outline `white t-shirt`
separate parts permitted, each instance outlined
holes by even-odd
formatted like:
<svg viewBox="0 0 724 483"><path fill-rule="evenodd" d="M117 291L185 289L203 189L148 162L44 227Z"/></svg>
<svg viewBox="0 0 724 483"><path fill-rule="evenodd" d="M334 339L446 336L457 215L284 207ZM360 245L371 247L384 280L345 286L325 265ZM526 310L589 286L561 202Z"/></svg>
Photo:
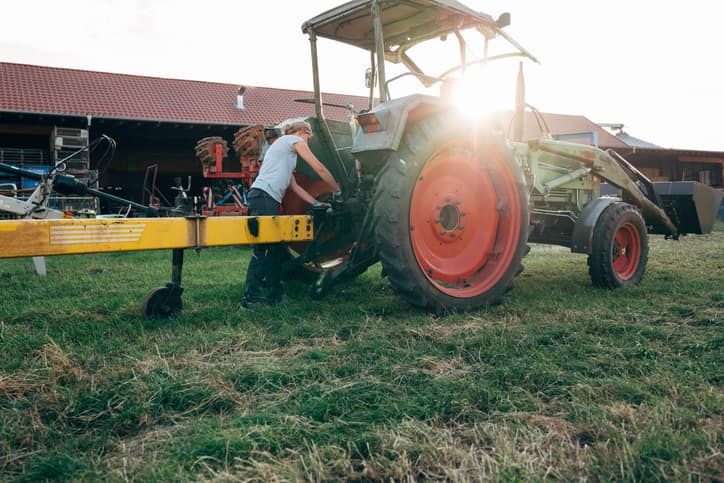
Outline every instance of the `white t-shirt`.
<svg viewBox="0 0 724 483"><path fill-rule="evenodd" d="M265 152L260 170L251 188L261 189L267 193L278 202L281 203L283 197L290 184L293 171L296 167L297 159L297 153L292 146L299 142L304 142L303 139L295 135L283 135L277 139Z"/></svg>

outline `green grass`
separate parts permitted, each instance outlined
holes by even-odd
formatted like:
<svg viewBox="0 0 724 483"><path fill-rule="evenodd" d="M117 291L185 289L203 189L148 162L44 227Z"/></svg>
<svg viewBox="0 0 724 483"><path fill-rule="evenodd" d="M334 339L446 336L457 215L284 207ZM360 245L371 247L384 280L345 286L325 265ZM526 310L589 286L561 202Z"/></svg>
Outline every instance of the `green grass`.
<svg viewBox="0 0 724 483"><path fill-rule="evenodd" d="M3 288L0 309L0 475L3 480L322 480L543 480L719 480L723 477L724 229L711 235L686 237L676 243L653 236L647 273L642 285L623 291L594 290L588 277L585 257L557 247L535 246L525 261L526 269L503 304L470 313L435 317L414 309L398 299L376 266L318 303L309 299L303 283L288 283L289 302L278 309L263 308L252 313L237 311L249 251L234 248L205 250L199 258L188 252L184 269L184 312L172 321L147 321L138 316L139 302L148 290L170 279L170 252L154 252L48 258L48 277L34 276L30 259L0 260Z"/></svg>

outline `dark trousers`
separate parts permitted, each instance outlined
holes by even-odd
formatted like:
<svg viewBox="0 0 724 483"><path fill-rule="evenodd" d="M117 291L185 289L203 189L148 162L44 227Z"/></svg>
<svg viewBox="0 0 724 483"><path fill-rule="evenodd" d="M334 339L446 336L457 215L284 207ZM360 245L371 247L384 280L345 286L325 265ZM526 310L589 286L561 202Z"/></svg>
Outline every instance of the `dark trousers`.
<svg viewBox="0 0 724 483"><path fill-rule="evenodd" d="M282 267L288 256L283 243L272 243L268 244L257 244L253 246L253 253L247 271L244 299L250 302L259 302L264 300L266 291L266 299L271 303L280 302L283 295L283 288L281 284L282 272ZM248 194L249 216L274 216L279 215L279 203L263 190L251 189Z"/></svg>

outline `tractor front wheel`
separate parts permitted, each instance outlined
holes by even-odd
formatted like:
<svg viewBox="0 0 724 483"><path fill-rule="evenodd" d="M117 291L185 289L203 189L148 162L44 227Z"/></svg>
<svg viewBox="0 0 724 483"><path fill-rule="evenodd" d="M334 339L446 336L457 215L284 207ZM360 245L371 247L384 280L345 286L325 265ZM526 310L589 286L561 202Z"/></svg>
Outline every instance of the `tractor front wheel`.
<svg viewBox="0 0 724 483"><path fill-rule="evenodd" d="M592 252L588 258L589 273L594 286L613 289L638 284L643 277L648 257L648 238L645 223L641 214L634 206L626 203L618 202L611 205L601 214L595 226L592 241Z"/></svg>

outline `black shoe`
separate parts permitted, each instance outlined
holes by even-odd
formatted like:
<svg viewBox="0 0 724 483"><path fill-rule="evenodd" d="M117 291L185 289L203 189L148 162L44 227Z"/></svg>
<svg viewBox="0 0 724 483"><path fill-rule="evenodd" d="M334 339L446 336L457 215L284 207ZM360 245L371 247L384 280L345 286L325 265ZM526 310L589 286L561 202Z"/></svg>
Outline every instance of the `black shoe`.
<svg viewBox="0 0 724 483"><path fill-rule="evenodd" d="M240 310L253 310L257 308L262 305L261 301L257 301L244 299L241 303L240 306Z"/></svg>

